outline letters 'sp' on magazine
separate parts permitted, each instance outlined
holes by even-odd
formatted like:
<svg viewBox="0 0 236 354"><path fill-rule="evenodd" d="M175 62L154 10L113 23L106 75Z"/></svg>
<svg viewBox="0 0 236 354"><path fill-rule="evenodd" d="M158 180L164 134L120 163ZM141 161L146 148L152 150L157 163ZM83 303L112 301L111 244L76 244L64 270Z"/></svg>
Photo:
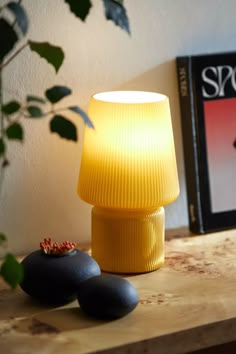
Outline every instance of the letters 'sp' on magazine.
<svg viewBox="0 0 236 354"><path fill-rule="evenodd" d="M181 114L185 165L187 188L189 222L190 230L197 233L201 233L223 229L236 227L236 52L228 53L182 57L176 58Z"/></svg>

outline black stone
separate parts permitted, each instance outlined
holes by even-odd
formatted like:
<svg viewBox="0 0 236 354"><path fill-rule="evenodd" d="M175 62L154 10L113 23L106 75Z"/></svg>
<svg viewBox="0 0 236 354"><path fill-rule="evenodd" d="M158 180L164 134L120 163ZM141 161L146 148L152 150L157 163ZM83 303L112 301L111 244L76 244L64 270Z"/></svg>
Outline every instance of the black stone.
<svg viewBox="0 0 236 354"><path fill-rule="evenodd" d="M80 285L78 296L78 300L81 308L83 311L91 316L102 319L108 319L110 320L119 318L124 316L131 312L137 305L139 301L138 295L136 290L131 283L119 276L107 274L94 277L87 280Z"/></svg>
<svg viewBox="0 0 236 354"><path fill-rule="evenodd" d="M43 303L54 304L64 304L72 301L77 298L78 289L81 283L92 277L97 276L101 274L100 267L94 259L85 253L79 250L74 251L65 255L47 255L41 250L37 250L26 257L22 262L24 270L24 278L20 285L21 287L27 294Z"/></svg>

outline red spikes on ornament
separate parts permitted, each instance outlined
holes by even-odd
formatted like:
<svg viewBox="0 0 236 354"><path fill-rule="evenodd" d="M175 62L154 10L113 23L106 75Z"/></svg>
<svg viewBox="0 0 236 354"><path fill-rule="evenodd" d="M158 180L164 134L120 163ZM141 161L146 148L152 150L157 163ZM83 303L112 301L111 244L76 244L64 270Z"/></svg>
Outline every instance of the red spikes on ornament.
<svg viewBox="0 0 236 354"><path fill-rule="evenodd" d="M42 250L43 250L45 254L60 255L68 253L73 251L77 246L77 244L73 242L65 241L62 243L61 244L57 242L52 242L51 238L46 239L46 237L43 242L40 242L40 246Z"/></svg>

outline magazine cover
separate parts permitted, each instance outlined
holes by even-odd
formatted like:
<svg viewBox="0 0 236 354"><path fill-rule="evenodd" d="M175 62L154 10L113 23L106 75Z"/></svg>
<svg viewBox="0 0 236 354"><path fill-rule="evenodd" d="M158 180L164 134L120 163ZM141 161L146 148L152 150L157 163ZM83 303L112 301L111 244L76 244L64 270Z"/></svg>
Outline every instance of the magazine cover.
<svg viewBox="0 0 236 354"><path fill-rule="evenodd" d="M177 57L177 69L181 114L187 189L189 221L190 231L203 233L228 228L236 227L236 105L236 52L184 57Z"/></svg>

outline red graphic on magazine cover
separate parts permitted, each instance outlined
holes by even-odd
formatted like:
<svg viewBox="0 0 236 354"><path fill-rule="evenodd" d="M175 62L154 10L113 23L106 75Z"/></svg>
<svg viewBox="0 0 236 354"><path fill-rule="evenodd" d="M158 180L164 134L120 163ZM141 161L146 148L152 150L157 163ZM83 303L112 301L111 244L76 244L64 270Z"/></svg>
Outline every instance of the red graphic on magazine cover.
<svg viewBox="0 0 236 354"><path fill-rule="evenodd" d="M235 146L236 130L236 98L228 98L230 99L213 100L204 102L204 111L206 136L207 154L210 190L211 202L211 208L213 213L227 211L236 209L236 190L235 186L236 176L236 150Z"/></svg>

